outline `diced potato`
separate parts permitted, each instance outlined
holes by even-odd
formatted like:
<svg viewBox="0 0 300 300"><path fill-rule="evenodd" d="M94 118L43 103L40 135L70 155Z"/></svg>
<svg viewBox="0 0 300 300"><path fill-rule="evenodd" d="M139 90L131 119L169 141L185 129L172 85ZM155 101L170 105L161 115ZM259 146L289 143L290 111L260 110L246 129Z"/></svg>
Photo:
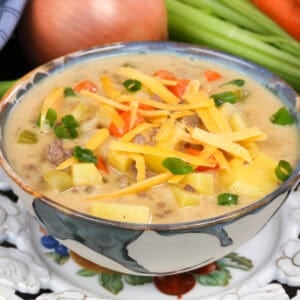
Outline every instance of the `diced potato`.
<svg viewBox="0 0 300 300"><path fill-rule="evenodd" d="M87 104L85 102L81 101L75 106L71 113L77 121L81 121L85 119L87 119L86 118L88 114L89 108Z"/></svg>
<svg viewBox="0 0 300 300"><path fill-rule="evenodd" d="M182 180L181 183L187 184L190 185L199 193L211 195L214 194L214 176L213 174L205 173L193 173L189 174L186 174Z"/></svg>
<svg viewBox="0 0 300 300"><path fill-rule="evenodd" d="M165 139L162 141L157 142L157 146L168 149L175 149L177 144L181 141L182 137L183 136L185 132L183 126L177 123L176 123L167 139Z"/></svg>
<svg viewBox="0 0 300 300"><path fill-rule="evenodd" d="M171 186L172 191L177 203L179 207L184 207L188 206L199 205L200 201L201 195L194 193L186 191L180 188L175 186Z"/></svg>
<svg viewBox="0 0 300 300"><path fill-rule="evenodd" d="M109 151L108 154L107 158L109 164L118 170L122 172L127 172L130 167L133 161L130 157L123 153L122 153L115 151Z"/></svg>
<svg viewBox="0 0 300 300"><path fill-rule="evenodd" d="M167 169L162 165L162 161L164 160L164 157L161 157L148 154L144 154L145 161L147 166L151 171L159 173L166 172Z"/></svg>
<svg viewBox="0 0 300 300"><path fill-rule="evenodd" d="M107 219L124 222L143 223L148 223L150 218L150 212L148 207L141 205L118 204L114 203L105 203L95 203L91 205L89 209L89 213L94 216Z"/></svg>
<svg viewBox="0 0 300 300"><path fill-rule="evenodd" d="M91 163L76 163L71 165L72 174L73 182L74 186L96 185L98 185L102 183L102 176L98 169L96 168L95 164Z"/></svg>
<svg viewBox="0 0 300 300"><path fill-rule="evenodd" d="M257 198L261 197L268 193L272 192L277 186L278 182L275 175L275 169L277 162L268 156L259 152L258 152L251 163L244 164L241 160L237 159L233 159L230 163L231 167L231 172L220 172L220 179L223 184L228 187L230 191L235 193Z"/></svg>
<svg viewBox="0 0 300 300"><path fill-rule="evenodd" d="M43 176L45 180L50 186L51 188L60 192L62 192L72 187L73 186L73 182L72 177L68 174L62 171L55 170L51 170L44 174L44 176Z"/></svg>

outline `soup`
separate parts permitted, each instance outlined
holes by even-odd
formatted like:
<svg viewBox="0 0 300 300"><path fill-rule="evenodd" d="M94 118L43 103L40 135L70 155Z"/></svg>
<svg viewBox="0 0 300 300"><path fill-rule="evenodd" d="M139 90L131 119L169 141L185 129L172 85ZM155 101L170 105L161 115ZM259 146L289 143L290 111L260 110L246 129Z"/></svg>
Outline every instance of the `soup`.
<svg viewBox="0 0 300 300"><path fill-rule="evenodd" d="M10 161L19 175L36 190L67 207L95 216L119 221L145 223L171 223L184 222L214 217L250 204L271 192L288 177L297 160L299 143L293 116L273 94L243 75L206 62L172 56L154 54L145 56L142 54L108 58L70 67L42 82L25 95L22 101L11 114L5 130L6 149Z"/></svg>

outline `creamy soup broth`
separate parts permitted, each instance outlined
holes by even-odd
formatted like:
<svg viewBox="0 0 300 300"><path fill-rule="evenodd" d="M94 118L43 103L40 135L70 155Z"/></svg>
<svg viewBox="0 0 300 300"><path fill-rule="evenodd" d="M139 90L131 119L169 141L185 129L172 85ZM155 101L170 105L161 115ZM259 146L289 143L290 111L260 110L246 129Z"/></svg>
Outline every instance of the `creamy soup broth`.
<svg viewBox="0 0 300 300"><path fill-rule="evenodd" d="M213 91L225 91L229 89L220 85L239 78L245 80L243 89L247 94L244 100L238 101L234 106L248 127L257 127L267 136L267 140L255 141L256 148L276 161L285 159L294 167L298 158L299 142L295 126L280 126L270 122L270 118L283 104L269 92L245 76L205 62L161 55L135 55L137 56L114 57L86 63L81 65L69 67L44 81L29 92L11 114L5 130L6 149L9 160L19 175L36 190L67 207L83 212L88 213L91 205L97 202L106 202L144 205L150 208L151 216L149 222L156 223L169 223L190 221L212 217L238 209L259 199L248 195L239 195L238 204L222 206L217 204L216 195L221 193L232 192L217 182L214 183L214 195L199 194L199 204L180 207L176 201L169 184L160 184L145 191L134 194L107 199L97 200L86 199L87 196L109 193L124 188L120 182L121 172L108 164L109 175L102 173L103 183L92 186L79 186L60 192L51 188L43 177L46 172L56 167L46 159L45 150L50 143L56 138L52 132L40 132L40 128L36 124L44 99L56 87L72 87L84 80L90 80L98 86L98 94L106 96L99 78L103 75L109 75L115 85L116 89L124 89L121 83L127 78L117 73L118 69L124 65L133 67L150 76L158 70L168 70L179 78L199 81L201 89L209 94ZM100 126L98 120L100 110L80 123L78 127L79 137L74 139L62 139L64 148L71 149L77 145L84 145ZM16 142L20 133L24 129L34 132L38 137L38 142L33 144L20 143ZM78 103L79 99L72 97L67 105L55 104L55 108L58 112L58 119ZM222 75L220 79L209 81L205 78L203 71L208 69L216 71ZM109 148L109 139L97 150L105 158ZM97 111L96 104L85 95L81 97ZM225 152L225 158L229 161L234 157ZM216 170L208 170L209 174Z"/></svg>

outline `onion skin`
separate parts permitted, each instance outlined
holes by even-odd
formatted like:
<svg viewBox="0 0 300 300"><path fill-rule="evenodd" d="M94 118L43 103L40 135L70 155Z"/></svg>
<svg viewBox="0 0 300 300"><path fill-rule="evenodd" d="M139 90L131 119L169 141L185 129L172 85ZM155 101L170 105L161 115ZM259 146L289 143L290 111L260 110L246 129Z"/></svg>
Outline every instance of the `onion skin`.
<svg viewBox="0 0 300 300"><path fill-rule="evenodd" d="M32 64L36 66L63 55L76 51L91 47L115 42L165 40L168 36L167 25L167 14L164 2L163 0L144 0L140 1L136 0L29 0L23 15L18 26L18 36L20 43L25 55Z"/></svg>

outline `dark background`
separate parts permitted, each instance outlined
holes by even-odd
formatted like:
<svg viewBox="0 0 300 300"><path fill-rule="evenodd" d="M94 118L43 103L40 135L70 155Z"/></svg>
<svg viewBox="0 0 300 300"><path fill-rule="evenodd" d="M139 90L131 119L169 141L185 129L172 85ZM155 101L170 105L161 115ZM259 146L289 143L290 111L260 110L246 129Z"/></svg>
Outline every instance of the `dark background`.
<svg viewBox="0 0 300 300"><path fill-rule="evenodd" d="M24 74L32 68L23 54L18 40L17 38L17 34L15 33L4 47L0 52L0 80L9 80L16 79Z"/></svg>
<svg viewBox="0 0 300 300"><path fill-rule="evenodd" d="M34 68L28 61L22 51L21 45L18 40L17 33L14 33L13 35L5 46L0 52L0 81L7 80L13 80L18 78L22 76L32 69ZM296 295L297 291L300 287L291 287L284 285L283 286L291 298ZM18 295L28 300L35 299L36 296L32 295L28 295L17 293ZM44 290L40 293L51 292L48 290ZM5 246L10 246L12 245L5 244ZM10 192L8 195L13 196Z"/></svg>

